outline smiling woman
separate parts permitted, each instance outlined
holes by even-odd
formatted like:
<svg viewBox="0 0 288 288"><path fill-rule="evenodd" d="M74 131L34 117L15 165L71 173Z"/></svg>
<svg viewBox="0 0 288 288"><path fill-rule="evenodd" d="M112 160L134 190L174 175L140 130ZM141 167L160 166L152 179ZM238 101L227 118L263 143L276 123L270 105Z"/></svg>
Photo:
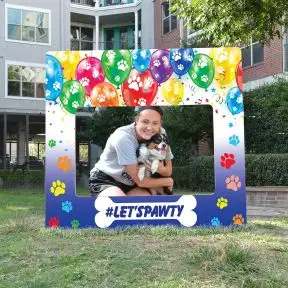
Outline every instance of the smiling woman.
<svg viewBox="0 0 288 288"><path fill-rule="evenodd" d="M165 130L161 127L162 123L163 112L160 107L154 107L147 106L138 108L134 123L118 128L108 139L103 152L99 160L91 171L90 175L89 184L92 195L99 196L144 196L151 195L148 188L167 187L173 188L173 180L170 176L172 171L172 161L173 155L169 149L165 159L166 165L159 165L156 172L165 177L155 179L150 177L146 177L140 180L138 176L139 166L136 152L139 144L149 140L157 133L165 133Z"/></svg>

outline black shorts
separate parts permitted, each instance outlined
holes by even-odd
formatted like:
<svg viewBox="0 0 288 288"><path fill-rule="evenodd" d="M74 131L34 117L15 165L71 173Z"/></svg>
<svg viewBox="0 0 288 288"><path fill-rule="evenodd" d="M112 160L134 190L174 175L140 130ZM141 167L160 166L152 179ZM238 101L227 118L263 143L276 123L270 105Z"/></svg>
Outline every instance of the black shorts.
<svg viewBox="0 0 288 288"><path fill-rule="evenodd" d="M110 187L114 187L115 186L120 188L125 194L131 190L132 189L136 187L136 185L130 186L117 181L113 178L100 170L97 169L97 170L91 173L89 180L89 186L92 196L98 196L101 192Z"/></svg>

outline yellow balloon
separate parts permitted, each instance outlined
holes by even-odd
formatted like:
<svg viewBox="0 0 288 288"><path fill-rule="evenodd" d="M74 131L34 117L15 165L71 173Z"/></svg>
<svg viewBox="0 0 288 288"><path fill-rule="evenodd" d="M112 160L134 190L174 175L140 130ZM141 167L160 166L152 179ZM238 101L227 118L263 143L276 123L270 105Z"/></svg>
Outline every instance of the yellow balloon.
<svg viewBox="0 0 288 288"><path fill-rule="evenodd" d="M58 51L60 52L56 52L55 56L60 62L62 66L63 70L64 78L65 76L66 80L71 80L75 79L75 74L77 66L80 60L80 53L77 51Z"/></svg>
<svg viewBox="0 0 288 288"><path fill-rule="evenodd" d="M240 48L224 47L222 48L215 48L211 49L210 56L214 61L215 67L215 77L214 75L215 80L219 83L220 87L220 88L224 88L234 80L235 80L236 75L236 71L237 65L241 59L241 52Z"/></svg>
<svg viewBox="0 0 288 288"><path fill-rule="evenodd" d="M184 94L184 86L179 79L173 78L171 78L163 84L162 89L162 94L168 103L172 105L177 105L182 101Z"/></svg>

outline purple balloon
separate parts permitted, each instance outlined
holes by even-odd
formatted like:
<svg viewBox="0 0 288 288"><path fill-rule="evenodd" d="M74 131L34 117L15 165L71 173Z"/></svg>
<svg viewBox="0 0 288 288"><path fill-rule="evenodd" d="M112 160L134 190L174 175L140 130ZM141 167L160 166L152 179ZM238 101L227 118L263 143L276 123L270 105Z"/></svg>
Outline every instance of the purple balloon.
<svg viewBox="0 0 288 288"><path fill-rule="evenodd" d="M157 50L152 54L150 62L150 67L151 73L153 77L158 83L162 83L168 80L172 74L173 70L169 61L169 57L170 53L168 50Z"/></svg>

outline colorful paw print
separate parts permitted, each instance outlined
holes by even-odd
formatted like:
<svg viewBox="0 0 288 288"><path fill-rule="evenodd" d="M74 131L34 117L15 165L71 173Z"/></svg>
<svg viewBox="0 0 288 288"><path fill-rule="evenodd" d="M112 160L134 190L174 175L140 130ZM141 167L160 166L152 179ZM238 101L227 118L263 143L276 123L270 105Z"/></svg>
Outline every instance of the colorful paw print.
<svg viewBox="0 0 288 288"><path fill-rule="evenodd" d="M80 224L80 222L76 219L75 219L71 221L71 224L72 228L78 228Z"/></svg>
<svg viewBox="0 0 288 288"><path fill-rule="evenodd" d="M55 228L59 227L60 223L59 219L58 219L55 217L51 217L48 222L49 227L54 228Z"/></svg>
<svg viewBox="0 0 288 288"><path fill-rule="evenodd" d="M233 136L229 137L229 144L233 145L234 146L238 146L240 142L239 137L235 135L231 135Z"/></svg>
<svg viewBox="0 0 288 288"><path fill-rule="evenodd" d="M240 214L236 214L233 218L233 224L236 225L242 225L244 223L244 219L242 215Z"/></svg>
<svg viewBox="0 0 288 288"><path fill-rule="evenodd" d="M231 154L225 153L221 156L221 160L220 165L225 168L228 169L233 165L235 164L234 155L235 154Z"/></svg>
<svg viewBox="0 0 288 288"><path fill-rule="evenodd" d="M62 211L69 213L72 211L73 207L71 202L69 201L63 201L62 204Z"/></svg>
<svg viewBox="0 0 288 288"><path fill-rule="evenodd" d="M220 220L216 217L214 217L211 221L211 225L214 227L216 227L220 225L221 225Z"/></svg>
<svg viewBox="0 0 288 288"><path fill-rule="evenodd" d="M233 175L231 176L227 178L226 178L225 182L226 184L226 188L232 190L236 192L241 188L241 184L242 185L240 180L238 176L235 176Z"/></svg>
<svg viewBox="0 0 288 288"><path fill-rule="evenodd" d="M219 199L218 197L217 203L217 207L220 207L218 208L223 209L228 206L228 199L221 197Z"/></svg>
<svg viewBox="0 0 288 288"><path fill-rule="evenodd" d="M52 185L50 189L51 193L55 195L53 196L58 196L62 194L65 194L65 190L66 186L64 182L62 182L59 180L55 181L54 182L53 180Z"/></svg>
<svg viewBox="0 0 288 288"><path fill-rule="evenodd" d="M61 157L59 157L57 163L58 168L59 168L64 172L66 172L72 169L72 162L71 164L72 160L69 157L65 156Z"/></svg>
<svg viewBox="0 0 288 288"><path fill-rule="evenodd" d="M56 141L53 139L52 139L48 141L48 145L52 148L56 146Z"/></svg>

